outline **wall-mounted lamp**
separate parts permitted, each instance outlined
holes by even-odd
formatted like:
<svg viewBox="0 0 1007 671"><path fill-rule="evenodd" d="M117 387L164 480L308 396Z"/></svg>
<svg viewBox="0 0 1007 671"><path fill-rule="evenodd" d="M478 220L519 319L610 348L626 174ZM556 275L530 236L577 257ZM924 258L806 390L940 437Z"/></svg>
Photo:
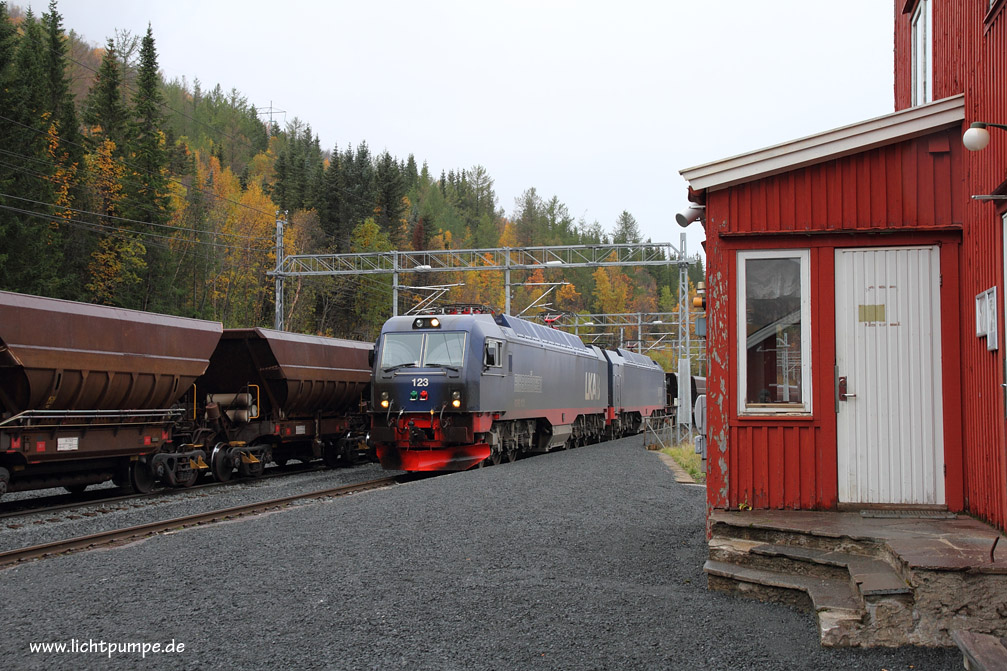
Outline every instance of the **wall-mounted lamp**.
<svg viewBox="0 0 1007 671"><path fill-rule="evenodd" d="M966 148L971 151L979 151L985 148L990 142L990 136L987 127L994 127L1007 131L1007 125L991 123L973 122L963 136L963 143Z"/></svg>
<svg viewBox="0 0 1007 671"><path fill-rule="evenodd" d="M690 204L686 209L676 215L676 220L678 224L684 228L693 222L700 219L704 213L705 209L703 205Z"/></svg>

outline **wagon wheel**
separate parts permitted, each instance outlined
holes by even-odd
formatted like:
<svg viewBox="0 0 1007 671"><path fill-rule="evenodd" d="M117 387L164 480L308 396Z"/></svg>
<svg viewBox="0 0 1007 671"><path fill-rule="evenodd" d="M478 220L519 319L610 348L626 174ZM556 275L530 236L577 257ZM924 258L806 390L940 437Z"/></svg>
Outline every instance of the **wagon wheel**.
<svg viewBox="0 0 1007 671"><path fill-rule="evenodd" d="M513 447L507 450L506 455L508 462L512 463L516 461L518 456L518 447Z"/></svg>
<svg viewBox="0 0 1007 671"><path fill-rule="evenodd" d="M88 486L87 484L76 484L63 487L72 495L78 496L84 493L84 492Z"/></svg>
<svg viewBox="0 0 1007 671"><path fill-rule="evenodd" d="M233 472L233 466L231 460L228 456L226 446L222 443L218 443L213 449L211 456L211 472L215 480L222 482L227 482L232 478Z"/></svg>
<svg viewBox="0 0 1007 671"><path fill-rule="evenodd" d="M478 463L478 468L485 468L494 465L492 461L492 457L487 457Z"/></svg>
<svg viewBox="0 0 1007 671"><path fill-rule="evenodd" d="M153 490L155 479L149 464L144 460L138 460L131 463L129 471L129 484L136 493L145 494Z"/></svg>
<svg viewBox="0 0 1007 671"><path fill-rule="evenodd" d="M288 458L284 457L278 457L273 460L276 465L280 468L284 468L288 462Z"/></svg>
<svg viewBox="0 0 1007 671"><path fill-rule="evenodd" d="M502 463L503 457L503 453L500 451L492 451L489 458L492 462L492 465L498 465Z"/></svg>

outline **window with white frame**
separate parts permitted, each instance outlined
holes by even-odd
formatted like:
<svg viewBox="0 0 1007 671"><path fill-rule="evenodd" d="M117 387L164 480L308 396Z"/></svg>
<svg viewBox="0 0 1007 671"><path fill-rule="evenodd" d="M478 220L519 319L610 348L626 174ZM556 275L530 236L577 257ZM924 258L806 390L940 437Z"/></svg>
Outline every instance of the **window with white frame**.
<svg viewBox="0 0 1007 671"><path fill-rule="evenodd" d="M920 0L911 16L912 89L912 106L924 104L933 101L932 79L932 0Z"/></svg>
<svg viewBox="0 0 1007 671"><path fill-rule="evenodd" d="M739 412L743 414L808 413L812 411L811 390L810 271L809 250L761 250L738 252L738 310Z"/></svg>

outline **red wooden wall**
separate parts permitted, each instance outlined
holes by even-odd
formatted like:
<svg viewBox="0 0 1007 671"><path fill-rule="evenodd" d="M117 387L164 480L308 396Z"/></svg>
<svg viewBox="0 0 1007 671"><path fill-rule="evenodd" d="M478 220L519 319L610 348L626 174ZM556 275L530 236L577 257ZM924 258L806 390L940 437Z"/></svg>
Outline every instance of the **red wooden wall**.
<svg viewBox="0 0 1007 671"><path fill-rule="evenodd" d="M965 93L965 129L973 121L1007 124L1007 1L1001 0L990 10L988 0L933 0L935 99ZM967 384L962 387L963 423L961 429L964 443L966 509L1002 529L1007 529L1007 437L1005 433L1005 403L1003 387L1007 348L1002 337L999 351L988 352L983 341L974 336L969 319L963 319L961 365ZM1002 215L1005 203L974 201L970 195L1002 192L1007 184L1007 132L990 128L991 144L981 152L963 152L964 172L962 274L961 299L963 307L974 303L975 294L997 285L1000 296L1004 296ZM911 68L909 57L910 13L904 13L906 0L895 0L895 104L897 111L910 106Z"/></svg>
<svg viewBox="0 0 1007 671"><path fill-rule="evenodd" d="M961 147L957 128L708 193L706 201L707 269L709 315L708 346L710 365L708 376L708 503L715 508L735 508L746 505L758 508L835 509L838 500L836 425L833 390L835 353L834 249L838 247L940 244L944 280L942 291L944 352L957 352L960 331L957 290L960 229L963 208ZM740 417L737 412L736 325L735 277L737 249L810 248L813 414L809 417ZM945 447L948 466L948 503L954 510L962 507L960 373L955 356L945 356Z"/></svg>

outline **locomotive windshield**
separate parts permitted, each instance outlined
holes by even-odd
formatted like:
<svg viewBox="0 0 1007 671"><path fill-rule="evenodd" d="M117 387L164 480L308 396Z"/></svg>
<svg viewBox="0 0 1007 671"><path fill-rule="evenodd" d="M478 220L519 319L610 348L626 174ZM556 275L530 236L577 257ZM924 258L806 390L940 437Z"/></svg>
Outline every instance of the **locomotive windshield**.
<svg viewBox="0 0 1007 671"><path fill-rule="evenodd" d="M466 334L445 332L427 333L407 332L409 333L385 333L383 341L380 365L383 370L400 367L462 367L464 355Z"/></svg>

